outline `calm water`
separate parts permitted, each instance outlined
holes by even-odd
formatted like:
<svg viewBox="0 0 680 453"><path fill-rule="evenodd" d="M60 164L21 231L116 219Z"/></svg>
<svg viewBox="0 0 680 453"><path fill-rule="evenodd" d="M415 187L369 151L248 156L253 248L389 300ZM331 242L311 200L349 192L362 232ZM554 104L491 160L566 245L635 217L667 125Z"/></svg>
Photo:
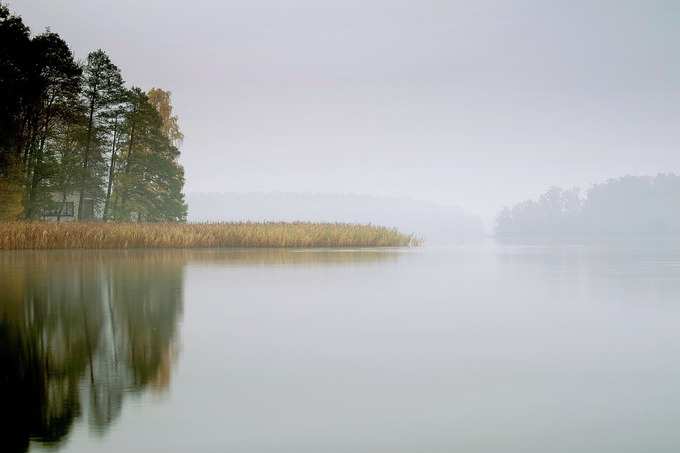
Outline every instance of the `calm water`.
<svg viewBox="0 0 680 453"><path fill-rule="evenodd" d="M445 249L373 251L0 252L0 451L127 452L534 452L677 452L680 442L680 245L667 242L507 245L490 243Z"/></svg>

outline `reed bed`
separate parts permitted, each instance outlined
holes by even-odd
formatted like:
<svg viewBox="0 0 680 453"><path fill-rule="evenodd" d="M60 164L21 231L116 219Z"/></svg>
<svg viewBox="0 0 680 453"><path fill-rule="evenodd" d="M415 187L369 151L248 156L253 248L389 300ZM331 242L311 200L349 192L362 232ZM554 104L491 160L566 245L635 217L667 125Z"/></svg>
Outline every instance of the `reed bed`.
<svg viewBox="0 0 680 453"><path fill-rule="evenodd" d="M411 235L402 234L395 229L380 226L336 223L312 223L300 222L286 223L270 222L202 223L178 224L172 223L32 222L0 222L0 250L39 249L124 249L147 248L333 248L356 247L390 247L419 245L419 241Z"/></svg>

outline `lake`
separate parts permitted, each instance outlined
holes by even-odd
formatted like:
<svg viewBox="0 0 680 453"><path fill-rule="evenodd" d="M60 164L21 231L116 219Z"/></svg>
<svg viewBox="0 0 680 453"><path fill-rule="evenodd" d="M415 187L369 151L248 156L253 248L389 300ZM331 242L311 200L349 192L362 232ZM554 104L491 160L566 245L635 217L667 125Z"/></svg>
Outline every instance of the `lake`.
<svg viewBox="0 0 680 453"><path fill-rule="evenodd" d="M680 444L680 240L512 244L491 242L444 248L358 250L53 251L0 252L0 451L119 452L455 452L675 452Z"/></svg>

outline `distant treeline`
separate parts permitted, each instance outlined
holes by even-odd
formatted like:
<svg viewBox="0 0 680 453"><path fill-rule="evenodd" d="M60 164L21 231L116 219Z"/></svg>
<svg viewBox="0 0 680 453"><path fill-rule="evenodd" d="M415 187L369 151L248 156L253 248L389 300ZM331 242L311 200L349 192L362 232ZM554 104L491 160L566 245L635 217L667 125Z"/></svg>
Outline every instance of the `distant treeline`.
<svg viewBox="0 0 680 453"><path fill-rule="evenodd" d="M506 208L497 216L496 235L575 235L680 234L680 212L676 208L680 201L680 176L673 174L660 174L655 177L647 176L638 177L627 176L595 185L582 196L578 188L567 190L556 187L551 188L536 201L524 201L510 208Z"/></svg>
<svg viewBox="0 0 680 453"><path fill-rule="evenodd" d="M58 34L48 31L34 36L21 19L0 3L0 219L34 219L49 216L58 218L74 213L78 219L101 217L106 220L184 221L187 209L183 198L184 172L178 161L178 146L182 139L177 117L173 115L169 92L157 88L146 92L136 87L126 88L119 69L101 49L91 52L83 62L76 61L67 43Z"/></svg>

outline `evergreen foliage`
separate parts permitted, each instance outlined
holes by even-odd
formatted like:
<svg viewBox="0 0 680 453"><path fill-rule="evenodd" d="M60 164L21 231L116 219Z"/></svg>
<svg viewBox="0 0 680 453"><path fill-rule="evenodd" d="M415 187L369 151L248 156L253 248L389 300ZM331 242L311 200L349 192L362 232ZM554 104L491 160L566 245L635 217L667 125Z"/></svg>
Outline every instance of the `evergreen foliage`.
<svg viewBox="0 0 680 453"><path fill-rule="evenodd" d="M185 221L187 209L183 196L184 172L178 161L182 137L177 116L173 116L170 92L154 88L148 94L139 88L126 89L119 69L103 50L95 50L81 63L75 59L68 45L58 34L49 31L33 36L28 27L4 5L0 4L0 220L42 219L47 211L61 210L67 197L77 196L78 220L88 219L85 202L102 206L104 220L132 221Z"/></svg>

